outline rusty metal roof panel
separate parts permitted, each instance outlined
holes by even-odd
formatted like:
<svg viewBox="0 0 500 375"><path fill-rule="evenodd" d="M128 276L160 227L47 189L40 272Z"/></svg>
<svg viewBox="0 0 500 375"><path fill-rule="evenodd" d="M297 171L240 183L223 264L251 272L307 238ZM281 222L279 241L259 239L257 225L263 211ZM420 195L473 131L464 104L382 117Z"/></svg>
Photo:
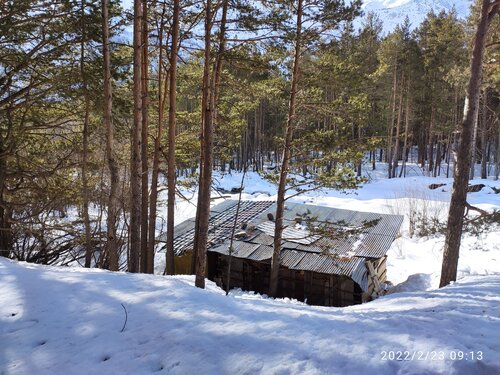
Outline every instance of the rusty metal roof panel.
<svg viewBox="0 0 500 375"><path fill-rule="evenodd" d="M317 245L326 253L334 255L346 255L352 250L352 246L357 237L355 238L348 237L344 238L331 238L323 237L318 241Z"/></svg>
<svg viewBox="0 0 500 375"><path fill-rule="evenodd" d="M233 255L239 258L247 258L261 246L262 245L241 241L234 241L233 244Z"/></svg>
<svg viewBox="0 0 500 375"><path fill-rule="evenodd" d="M255 251L248 256L247 255L247 259L255 260L256 261L260 261L267 260L272 258L273 250L272 246L260 245Z"/></svg>
<svg viewBox="0 0 500 375"><path fill-rule="evenodd" d="M213 207L210 214L209 225L208 246L214 246L230 237L235 221L236 212L238 211L238 216L236 222L238 228L242 222L246 222L258 215L267 208L275 203L271 201L242 201L238 210L237 201L229 200L221 203ZM175 236L174 241L175 255L180 255L192 248L194 237L194 219L190 219L176 226L174 229ZM165 241L165 236L161 236L158 240Z"/></svg>
<svg viewBox="0 0 500 375"><path fill-rule="evenodd" d="M346 275L354 279L363 288L367 283L366 268L364 264L365 258L379 258L385 255L398 232L403 219L401 216L362 212L293 203L287 203L285 217L289 217L288 228L285 228L282 255L282 265L293 269L306 270L324 273ZM248 235L246 239L233 242L234 256L259 261L269 261L272 257L274 237L274 222L267 217L268 212L275 215L275 203L268 201L242 201L240 205L237 223L238 229L243 221L250 227L261 227L256 230L247 229ZM209 235L209 250L228 255L228 239L231 235L237 208L237 201L228 201L214 207L211 213ZM335 236L335 230L329 235L303 241L299 234L304 237L305 229L295 227L295 216L305 214L319 221L327 221L333 224L337 223L342 228L359 228L360 232ZM194 235L194 220L192 219L176 226L175 234L176 255L180 255L187 249L191 248ZM363 228L362 224L374 220L379 220L374 226ZM310 233L307 237L317 237ZM267 229L263 233L258 229Z"/></svg>
<svg viewBox="0 0 500 375"><path fill-rule="evenodd" d="M370 233L363 235L361 242L354 251L358 257L373 258L380 258L384 256L390 248L393 241L393 237L382 235Z"/></svg>
<svg viewBox="0 0 500 375"><path fill-rule="evenodd" d="M342 275L351 276L354 268L358 266L359 258L355 258L338 256L323 256L323 262L318 266L316 271L318 272L330 274L338 274Z"/></svg>
<svg viewBox="0 0 500 375"><path fill-rule="evenodd" d="M321 254L313 253L305 253L304 256L299 263L298 263L292 268L294 269L308 271L316 271L321 264L325 261L326 256L322 256Z"/></svg>
<svg viewBox="0 0 500 375"><path fill-rule="evenodd" d="M344 224L344 225L349 223L354 216L356 215L356 211L352 211L343 209L334 208L330 208L330 213L325 219L325 221L332 223Z"/></svg>
<svg viewBox="0 0 500 375"><path fill-rule="evenodd" d="M253 243L256 243L264 245L269 245L267 246L273 245L274 241L274 238L271 236L265 233L258 231L261 233L256 236L250 239L249 241Z"/></svg>
<svg viewBox="0 0 500 375"><path fill-rule="evenodd" d="M322 247L321 247L316 244L310 245L298 244L297 249L297 250L301 250L305 252L317 253L321 253L324 251Z"/></svg>
<svg viewBox="0 0 500 375"><path fill-rule="evenodd" d="M282 240L287 241L294 242L305 245L309 245L313 243L318 240L321 236L312 234L306 229L296 228L292 225L291 225L284 228L282 234ZM257 229L260 230L266 234L273 237L275 230L275 223L269 221L261 223L257 226Z"/></svg>
<svg viewBox="0 0 500 375"><path fill-rule="evenodd" d="M295 242L285 241L283 241L282 244L282 249L289 249L293 250L298 248L301 245Z"/></svg>
<svg viewBox="0 0 500 375"><path fill-rule="evenodd" d="M231 255L238 258L248 258L253 252L259 248L260 244L254 244L242 241L233 241L233 250ZM229 255L229 241L226 241L218 245L210 247L207 251L213 252L217 252L224 255Z"/></svg>
<svg viewBox="0 0 500 375"><path fill-rule="evenodd" d="M381 215L382 219L373 227L368 230L369 233L389 236L395 238L398 236L401 225L403 221L403 216L395 215Z"/></svg>
<svg viewBox="0 0 500 375"><path fill-rule="evenodd" d="M229 244L225 242L218 245L210 247L207 251L212 252L216 252L224 255L228 255L228 252Z"/></svg>
<svg viewBox="0 0 500 375"><path fill-rule="evenodd" d="M331 212L331 208L323 206L309 205L305 204L291 203L287 203L285 212L284 213L284 217L285 221L290 221L295 222L296 219L302 218L304 221L308 218L312 220L321 221L325 221L327 217Z"/></svg>
<svg viewBox="0 0 500 375"><path fill-rule="evenodd" d="M363 226L363 224L378 220L379 224L382 220L383 222L383 217L384 215L378 213L364 212L356 212L356 214L351 218L349 222L349 226L355 227L359 227ZM367 227L368 231L369 230L374 227Z"/></svg>
<svg viewBox="0 0 500 375"><path fill-rule="evenodd" d="M299 251L286 249L281 251L280 256L280 264L285 267L292 269L304 258L305 254L306 253Z"/></svg>

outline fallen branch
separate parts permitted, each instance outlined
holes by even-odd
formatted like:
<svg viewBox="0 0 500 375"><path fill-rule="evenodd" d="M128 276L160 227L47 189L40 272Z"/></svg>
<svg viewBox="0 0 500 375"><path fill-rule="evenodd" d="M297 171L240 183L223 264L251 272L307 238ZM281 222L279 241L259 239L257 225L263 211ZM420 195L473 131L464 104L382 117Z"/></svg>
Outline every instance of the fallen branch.
<svg viewBox="0 0 500 375"><path fill-rule="evenodd" d="M488 212L486 211L471 205L467 202L465 202L466 212L465 211L465 216L467 216L469 212L470 211L474 211L479 212L481 216L484 216L488 215Z"/></svg>

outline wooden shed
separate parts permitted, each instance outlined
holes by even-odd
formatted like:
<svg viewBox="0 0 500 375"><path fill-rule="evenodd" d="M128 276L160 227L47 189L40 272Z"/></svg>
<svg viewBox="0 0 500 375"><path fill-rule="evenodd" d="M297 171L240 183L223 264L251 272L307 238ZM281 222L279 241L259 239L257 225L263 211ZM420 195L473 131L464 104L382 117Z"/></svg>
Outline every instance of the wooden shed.
<svg viewBox="0 0 500 375"><path fill-rule="evenodd" d="M347 306L368 301L384 292L383 284L386 280L386 254L397 235L403 219L401 216L361 212L304 204L288 203L285 210L278 293L280 297L290 297L313 305L334 306ZM269 289L270 269L273 247L274 222L270 219L277 209L274 201L242 201L236 218L237 201L228 200L214 207L211 212L207 261L207 277L225 289L229 281L230 287L267 294ZM175 227L176 272L185 273L188 269L194 234L194 220L190 219ZM231 231L236 222L238 236L233 241L232 250L229 251ZM231 274L227 273L231 261Z"/></svg>

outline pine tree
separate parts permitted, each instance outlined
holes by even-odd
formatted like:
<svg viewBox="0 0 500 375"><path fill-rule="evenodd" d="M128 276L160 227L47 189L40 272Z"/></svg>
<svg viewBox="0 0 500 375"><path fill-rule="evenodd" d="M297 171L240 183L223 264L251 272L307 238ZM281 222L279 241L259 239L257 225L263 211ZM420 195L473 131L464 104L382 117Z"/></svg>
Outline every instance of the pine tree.
<svg viewBox="0 0 500 375"><path fill-rule="evenodd" d="M468 178L470 166L470 151L472 136L474 119L481 80L482 62L486 37L489 24L498 11L499 5L499 1L482 0L481 13L475 37L471 63L470 76L467 94L468 105L464 112L464 116L461 127L461 136L455 169L455 175L448 219L443 257L443 261L441 274L440 287L443 287L456 280L464 214L467 194Z"/></svg>

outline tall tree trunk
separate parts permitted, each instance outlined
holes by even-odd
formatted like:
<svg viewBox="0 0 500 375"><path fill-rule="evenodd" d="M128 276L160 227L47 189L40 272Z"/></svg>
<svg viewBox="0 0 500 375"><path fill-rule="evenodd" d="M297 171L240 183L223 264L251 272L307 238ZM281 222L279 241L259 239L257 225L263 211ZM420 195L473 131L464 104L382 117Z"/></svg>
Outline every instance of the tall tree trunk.
<svg viewBox="0 0 500 375"><path fill-rule="evenodd" d="M198 225L197 250L196 279L195 283L197 287L204 288L205 284L206 262L206 255L208 243L209 216L210 214L210 197L212 177L213 161L213 139L214 123L216 122L217 106L222 69L223 57L225 51L226 25L228 6L228 0L222 1L222 15L220 23L220 28L218 45L218 49L212 72L212 77L210 77L210 40L211 24L210 19L212 11L210 1L207 1L207 6L206 15L208 24L205 25L205 42L205 56L204 85L205 105L203 108L204 112L202 144L202 161L200 175L200 180L199 205L197 211L199 212Z"/></svg>
<svg viewBox="0 0 500 375"><path fill-rule="evenodd" d="M163 79L163 39L165 22L166 6L164 2L160 21L159 36L158 35L159 43L158 78L158 118L157 129L154 143L151 190L149 202L149 211L148 251L147 273L154 273L154 261L156 229L158 189L159 163L161 152L161 141L163 130L164 115L166 102L169 78L168 69L166 72L166 77ZM164 86L162 91L162 84Z"/></svg>
<svg viewBox="0 0 500 375"><path fill-rule="evenodd" d="M442 153L443 138L442 134L438 134L436 138L437 140L436 153L433 176L434 177L440 176L441 165Z"/></svg>
<svg viewBox="0 0 500 375"><path fill-rule="evenodd" d="M483 94L483 98L481 131L481 178L486 180L487 176L487 167L488 155L487 151L488 137L487 138L488 132L488 88L485 88Z"/></svg>
<svg viewBox="0 0 500 375"><path fill-rule="evenodd" d="M129 262L128 270L131 272L139 272L141 243L141 192L142 170L141 154L142 146L142 91L141 87L142 75L142 4L141 0L134 0L134 12L133 41L134 53L133 76L133 91L134 113L132 132L131 155L130 178L130 186L131 190L130 199L130 221Z"/></svg>
<svg viewBox="0 0 500 375"><path fill-rule="evenodd" d="M399 177L403 176L406 177L406 166L408 155L408 151L410 146L409 145L410 120L410 106L409 102L410 86L410 80L408 80L407 94L406 98L405 113L405 131L403 147L402 166L400 172Z"/></svg>
<svg viewBox="0 0 500 375"><path fill-rule="evenodd" d="M176 166L175 155L176 121L176 84L177 72L176 74L178 53L177 48L178 43L180 3L179 0L174 0L174 4L172 30L172 36L170 60L170 80L169 103L169 121L168 144L168 157L167 180L168 193L167 212L167 233L166 256L166 270L168 275L173 275L175 271L174 262L174 220L175 198L175 182L176 178L175 167Z"/></svg>
<svg viewBox="0 0 500 375"><path fill-rule="evenodd" d="M201 138L200 171L197 214L197 218L195 226L195 238L194 247L196 254L196 270L195 285L200 288L205 288L206 252L207 248L210 210L211 177L212 167L212 154L211 149L213 141L212 114L211 93L212 83L210 77L210 73L212 16L212 7L211 0L207 0L205 11L205 42L203 84L202 101L202 127Z"/></svg>
<svg viewBox="0 0 500 375"><path fill-rule="evenodd" d="M285 132L285 138L283 148L283 155L277 195L277 205L275 219L275 228L270 280L269 291L269 296L276 297L278 293L281 245L283 229L283 221L285 201L286 185L290 159L292 155L291 151L295 124L296 100L298 89L302 35L302 23L303 1L298 0L297 7L296 30L294 51L293 64L293 71L291 81L291 89L289 101L289 106L287 122Z"/></svg>
<svg viewBox="0 0 500 375"><path fill-rule="evenodd" d="M404 82L404 75L402 75L401 82L401 88L399 101L398 112L396 123L396 131L394 149L392 159L392 164L391 173L393 178L397 177L398 157L399 157L400 141L401 121L403 109L403 104Z"/></svg>
<svg viewBox="0 0 500 375"><path fill-rule="evenodd" d="M107 225L107 233L106 252L108 260L109 269L113 271L118 271L119 267L116 227L119 205L118 197L119 177L119 169L114 150L114 129L112 119L112 88L110 64L109 35L109 19L108 0L102 0L102 23L103 45L103 60L104 82L104 124L106 131L106 152L107 162L110 174L110 188L108 200Z"/></svg>
<svg viewBox="0 0 500 375"><path fill-rule="evenodd" d="M387 133L387 146L386 159L388 167L388 178L392 178L392 150L393 136L393 132L395 117L396 107L397 85L397 69L398 68L394 67L393 78L393 83L391 97L391 112L390 119L388 124Z"/></svg>
<svg viewBox="0 0 500 375"><path fill-rule="evenodd" d="M428 139L428 168L429 176L431 175L434 167L434 148L435 138L434 134L435 122L435 117L436 109L434 105L435 104L432 104L430 121Z"/></svg>
<svg viewBox="0 0 500 375"><path fill-rule="evenodd" d="M500 126L497 126L496 140L495 145L495 162L494 179L496 182L499 178L500 174Z"/></svg>
<svg viewBox="0 0 500 375"><path fill-rule="evenodd" d="M9 257L11 250L12 245L11 218L10 210L6 207L6 203L4 194L6 187L5 181L6 179L6 159L4 153L4 137L0 133L0 256ZM11 110L7 109L8 117L10 118L9 111Z"/></svg>
<svg viewBox="0 0 500 375"><path fill-rule="evenodd" d="M476 102L474 106L475 110L474 114L473 125L472 139L470 153L471 162L470 163L470 174L469 179L474 179L475 173L475 169L477 154L477 148L476 150L477 142L478 124L479 116L479 112L480 94L477 94Z"/></svg>
<svg viewBox="0 0 500 375"><path fill-rule="evenodd" d="M90 97L88 88L87 73L85 69L85 43L87 39L86 30L86 22L85 18L86 0L81 0L81 29L82 33L80 47L80 70L82 82L82 86L84 101L84 117L82 137L82 165L81 169L82 177L82 212L84 224L85 236L85 267L90 268L93 254L91 240L91 232L89 212L89 197L88 174L89 133Z"/></svg>
<svg viewBox="0 0 500 375"><path fill-rule="evenodd" d="M142 96L142 114L141 145L141 171L142 175L141 182L141 240L140 263L140 272L144 273L148 273L148 266L149 261L148 256L148 202L149 198L148 187L148 180L149 176L148 165L148 115L149 99L148 84L149 80L148 37L148 11L147 0L142 0L143 13L142 22L142 78L141 86Z"/></svg>
<svg viewBox="0 0 500 375"><path fill-rule="evenodd" d="M472 135L477 102L481 80L482 60L487 30L489 21L498 10L498 2L491 4L489 0L482 0L481 14L477 28L472 55L470 80L468 86L467 95L469 107L464 109L464 117L461 126L461 136L455 170L455 175L448 219L440 283L440 287L446 286L452 281L456 280L463 222L466 202L468 181L470 165L470 152L472 140Z"/></svg>

